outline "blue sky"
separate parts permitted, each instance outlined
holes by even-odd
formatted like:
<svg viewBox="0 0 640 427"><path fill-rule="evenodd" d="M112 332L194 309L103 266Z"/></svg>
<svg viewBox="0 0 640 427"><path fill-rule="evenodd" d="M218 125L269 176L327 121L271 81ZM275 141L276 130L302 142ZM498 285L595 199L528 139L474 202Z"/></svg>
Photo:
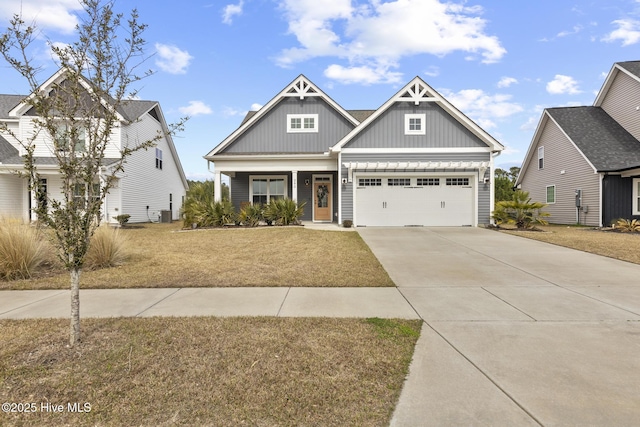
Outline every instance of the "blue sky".
<svg viewBox="0 0 640 427"><path fill-rule="evenodd" d="M140 98L159 101L169 123L189 114L186 130L174 139L187 176L192 179L212 178L202 157L237 127L248 110L264 105L299 74L304 74L346 109L376 109L417 74L507 147L496 163L500 167L520 166L544 107L591 105L614 61L640 60L640 0L541 0L533 1L475 0L446 2L435 0L232 0L136 1L118 0L115 8L127 14L134 6L149 29L145 32L147 65L157 73L140 83ZM77 0L3 0L0 4L0 19L4 23L20 9L27 21L35 20L48 40L63 43L71 41L79 7ZM16 73L3 63L0 67L0 94L24 94L28 88ZM34 55L42 60L44 80L56 71L55 65L48 59L45 37L35 43Z"/></svg>

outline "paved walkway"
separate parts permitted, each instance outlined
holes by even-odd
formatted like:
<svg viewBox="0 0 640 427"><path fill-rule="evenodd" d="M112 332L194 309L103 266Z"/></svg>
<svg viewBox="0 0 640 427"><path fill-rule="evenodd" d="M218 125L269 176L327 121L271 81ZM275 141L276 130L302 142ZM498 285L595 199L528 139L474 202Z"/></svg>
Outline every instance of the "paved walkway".
<svg viewBox="0 0 640 427"><path fill-rule="evenodd" d="M357 229L399 287L395 288L211 288L104 290L81 290L81 317L142 316L238 315L421 318L425 321L408 376L391 423L395 426L501 426L554 425L627 426L638 425L640 411L640 266L503 234L476 228L370 228ZM68 317L69 292L64 290L45 291L0 291L0 318Z"/></svg>

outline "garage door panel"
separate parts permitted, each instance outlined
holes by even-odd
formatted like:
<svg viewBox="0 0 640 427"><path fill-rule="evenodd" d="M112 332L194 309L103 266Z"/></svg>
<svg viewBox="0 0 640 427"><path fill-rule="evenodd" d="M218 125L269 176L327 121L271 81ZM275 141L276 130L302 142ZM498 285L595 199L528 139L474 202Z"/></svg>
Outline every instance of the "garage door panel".
<svg viewBox="0 0 640 427"><path fill-rule="evenodd" d="M448 177L444 176L423 178L409 177L391 174L357 180L360 185L356 187L355 212L355 224L361 226L460 226L473 224L473 202L474 194L473 189L469 184L470 178Z"/></svg>

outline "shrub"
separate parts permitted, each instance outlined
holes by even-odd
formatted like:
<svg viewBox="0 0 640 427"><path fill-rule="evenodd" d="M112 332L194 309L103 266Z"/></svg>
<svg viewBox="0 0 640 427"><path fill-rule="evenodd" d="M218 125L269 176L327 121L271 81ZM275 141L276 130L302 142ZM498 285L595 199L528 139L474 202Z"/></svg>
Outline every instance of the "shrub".
<svg viewBox="0 0 640 427"><path fill-rule="evenodd" d="M343 223L343 227L346 228L351 228L353 225L353 221L351 220L344 220Z"/></svg>
<svg viewBox="0 0 640 427"><path fill-rule="evenodd" d="M213 224L205 224L207 217L211 217L210 210L211 206L214 202L214 186L213 181L208 181L204 182L196 182L191 184L186 196L182 209L183 224L185 228L190 228L194 224L201 226L210 226Z"/></svg>
<svg viewBox="0 0 640 427"><path fill-rule="evenodd" d="M0 219L0 277L7 280L20 279L26 279L31 277L33 272L44 262L46 257L44 247L44 242L41 235L37 229L19 220L11 219Z"/></svg>
<svg viewBox="0 0 640 427"><path fill-rule="evenodd" d="M211 212L213 225L218 226L223 226L230 223L234 223L236 219L236 215L235 210L232 204L228 200L224 200L220 202L216 202L211 205Z"/></svg>
<svg viewBox="0 0 640 427"><path fill-rule="evenodd" d="M258 226L260 222L264 220L263 211L263 206L257 202L256 204L247 204L243 206L239 213L238 218L239 222L244 225L252 227Z"/></svg>
<svg viewBox="0 0 640 427"><path fill-rule="evenodd" d="M126 249L126 243L124 238L118 229L111 228L106 224L97 228L91 239L89 248L86 256L85 263L87 268L92 269L112 267L122 265L128 257Z"/></svg>
<svg viewBox="0 0 640 427"><path fill-rule="evenodd" d="M632 220L621 218L616 221L614 228L619 230L623 232L640 232L640 221L634 219Z"/></svg>
<svg viewBox="0 0 640 427"><path fill-rule="evenodd" d="M123 227L127 224L130 218L130 215L128 214L122 214L114 217L119 224Z"/></svg>
<svg viewBox="0 0 640 427"><path fill-rule="evenodd" d="M300 218L303 214L304 210L305 202L298 204L294 201L286 198L280 199L272 199L267 205L264 210L264 217L266 221L274 223L276 225L289 225L293 224L297 225L300 224Z"/></svg>
<svg viewBox="0 0 640 427"><path fill-rule="evenodd" d="M505 223L511 224L515 224L518 229L527 229L532 228L534 223L545 225L549 223L543 218L551 215L541 210L548 205L540 202L532 202L528 192L518 190L512 194L512 200L501 201L496 203L496 208L492 215L498 225Z"/></svg>

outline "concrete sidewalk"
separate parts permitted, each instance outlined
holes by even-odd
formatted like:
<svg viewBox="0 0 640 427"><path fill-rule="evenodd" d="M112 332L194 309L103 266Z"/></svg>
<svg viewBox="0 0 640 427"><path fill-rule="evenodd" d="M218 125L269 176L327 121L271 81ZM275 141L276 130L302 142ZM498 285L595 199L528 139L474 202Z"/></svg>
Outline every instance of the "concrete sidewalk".
<svg viewBox="0 0 640 427"><path fill-rule="evenodd" d="M259 288L177 288L80 290L80 312L82 318L103 317L197 316L269 316L292 317L373 317L418 319L418 315L397 288L303 288L297 287ZM70 310L70 290L43 290L39 291L0 291L0 319L53 318L68 318Z"/></svg>

